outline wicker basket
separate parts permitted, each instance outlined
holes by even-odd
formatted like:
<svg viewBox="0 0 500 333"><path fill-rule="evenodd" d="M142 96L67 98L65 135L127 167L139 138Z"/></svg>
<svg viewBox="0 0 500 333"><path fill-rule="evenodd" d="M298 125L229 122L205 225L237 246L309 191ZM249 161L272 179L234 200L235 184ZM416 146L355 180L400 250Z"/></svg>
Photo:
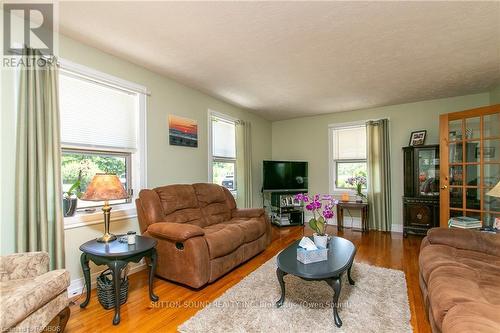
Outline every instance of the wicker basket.
<svg viewBox="0 0 500 333"><path fill-rule="evenodd" d="M115 307L115 296L114 285L112 276L112 272L108 269L100 274L97 278L97 291L98 299L101 305L106 309L111 309ZM125 274L125 277L121 279L120 290L120 304L124 304L127 300L128 296L128 278Z"/></svg>

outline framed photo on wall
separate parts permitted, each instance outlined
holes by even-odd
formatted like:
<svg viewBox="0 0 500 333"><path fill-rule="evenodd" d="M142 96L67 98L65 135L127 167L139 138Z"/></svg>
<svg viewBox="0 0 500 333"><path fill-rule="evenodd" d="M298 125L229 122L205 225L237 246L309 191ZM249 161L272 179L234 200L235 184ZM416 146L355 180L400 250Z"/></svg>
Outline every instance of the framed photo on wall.
<svg viewBox="0 0 500 333"><path fill-rule="evenodd" d="M169 127L169 141L170 145L190 147L198 147L197 121L173 115L169 115L168 119Z"/></svg>
<svg viewBox="0 0 500 333"><path fill-rule="evenodd" d="M409 146L417 146L424 145L426 136L426 130L421 130L419 131L415 131L411 133L410 138Z"/></svg>

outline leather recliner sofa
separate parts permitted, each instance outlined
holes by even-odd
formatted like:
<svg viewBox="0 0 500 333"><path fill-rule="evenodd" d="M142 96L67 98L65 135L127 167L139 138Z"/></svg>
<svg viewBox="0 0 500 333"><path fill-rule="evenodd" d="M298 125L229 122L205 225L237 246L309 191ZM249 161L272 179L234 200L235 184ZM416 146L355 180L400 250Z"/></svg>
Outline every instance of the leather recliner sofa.
<svg viewBox="0 0 500 333"><path fill-rule="evenodd" d="M480 333L495 333L500 332L500 235L470 230L438 228L430 229L422 242L419 258L420 278L420 284L429 319L433 332L467 333L471 332Z"/></svg>
<svg viewBox="0 0 500 333"><path fill-rule="evenodd" d="M266 249L271 240L271 226L264 209L238 209L233 196L227 189L215 184L198 183L191 185L171 185L140 191L136 204L141 233L158 241L157 249L158 257L156 275L197 289L212 282L237 266Z"/></svg>

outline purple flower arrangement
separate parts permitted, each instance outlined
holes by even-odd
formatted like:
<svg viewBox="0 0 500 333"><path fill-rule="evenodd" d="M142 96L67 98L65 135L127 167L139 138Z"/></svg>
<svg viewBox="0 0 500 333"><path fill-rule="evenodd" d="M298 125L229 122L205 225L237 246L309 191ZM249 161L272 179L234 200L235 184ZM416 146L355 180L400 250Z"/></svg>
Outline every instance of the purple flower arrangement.
<svg viewBox="0 0 500 333"><path fill-rule="evenodd" d="M311 197L305 194L297 194L294 199L298 201L304 203L307 210L312 212L314 217L309 221L309 226L319 235L325 235L326 229L326 220L334 217L334 213L333 209L336 204L338 204L338 200L334 199L331 195L321 195L317 194Z"/></svg>
<svg viewBox="0 0 500 333"><path fill-rule="evenodd" d="M356 194L361 197L366 197L362 192L362 187L366 185L367 184L367 180L365 176L356 176L348 178L346 182L350 185L356 188Z"/></svg>

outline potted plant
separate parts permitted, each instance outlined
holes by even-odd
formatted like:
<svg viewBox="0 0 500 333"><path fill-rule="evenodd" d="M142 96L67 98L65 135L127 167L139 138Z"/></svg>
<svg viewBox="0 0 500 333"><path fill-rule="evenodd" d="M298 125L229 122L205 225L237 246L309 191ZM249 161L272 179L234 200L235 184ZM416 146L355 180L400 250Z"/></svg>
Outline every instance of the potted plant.
<svg viewBox="0 0 500 333"><path fill-rule="evenodd" d="M78 198L80 198L82 194L81 188L82 176L82 170L79 170L78 178L67 191L63 193L63 213L64 217L72 216L75 214L77 206Z"/></svg>
<svg viewBox="0 0 500 333"><path fill-rule="evenodd" d="M306 204L305 208L313 213L313 217L309 220L308 224L314 232L313 237L314 242L318 247L325 248L327 247L328 239L328 235L326 234L327 220L334 217L333 207L339 202L330 195L319 195L317 194L312 197L304 194L296 194L295 199Z"/></svg>
<svg viewBox="0 0 500 333"><path fill-rule="evenodd" d="M355 187L356 193L356 202L360 202L359 203L363 202L363 198L366 198L366 195L362 192L362 188L367 182L366 178L367 177L358 175L358 176L351 177L347 179L347 183L352 186Z"/></svg>

